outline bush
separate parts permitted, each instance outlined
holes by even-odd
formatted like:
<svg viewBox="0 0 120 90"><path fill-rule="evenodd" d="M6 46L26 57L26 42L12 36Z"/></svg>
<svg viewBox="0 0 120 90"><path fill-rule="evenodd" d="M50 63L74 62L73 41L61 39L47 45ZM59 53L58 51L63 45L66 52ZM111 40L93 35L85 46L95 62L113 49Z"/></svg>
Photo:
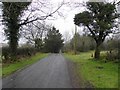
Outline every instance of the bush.
<svg viewBox="0 0 120 90"><path fill-rule="evenodd" d="M37 51L33 48L18 48L17 52L17 56L24 56L22 57L34 55Z"/></svg>
<svg viewBox="0 0 120 90"><path fill-rule="evenodd" d="M107 52L107 54L106 59L109 60L114 61L118 61L118 50L115 50Z"/></svg>
<svg viewBox="0 0 120 90"><path fill-rule="evenodd" d="M10 60L10 51L9 47L2 47L2 61L5 62Z"/></svg>
<svg viewBox="0 0 120 90"><path fill-rule="evenodd" d="M39 51L34 48L30 47L25 48L21 47L23 48L18 48L17 51L16 59L19 59L23 57L27 57L29 56L36 55L34 54L38 52ZM2 59L3 63L10 62L11 62L10 51L9 47L2 47Z"/></svg>

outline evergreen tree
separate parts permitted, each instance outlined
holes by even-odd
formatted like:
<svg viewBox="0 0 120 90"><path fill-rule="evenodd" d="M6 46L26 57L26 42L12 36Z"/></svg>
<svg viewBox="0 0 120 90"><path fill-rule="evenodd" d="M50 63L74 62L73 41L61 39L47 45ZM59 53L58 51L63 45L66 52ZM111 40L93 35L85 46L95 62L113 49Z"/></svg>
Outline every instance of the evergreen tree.
<svg viewBox="0 0 120 90"><path fill-rule="evenodd" d="M52 29L48 31L47 36L45 39L45 45L44 43L45 47L45 48L47 52L58 53L62 47L63 46L63 42L62 35L58 32L60 31L55 29L57 28L53 27Z"/></svg>
<svg viewBox="0 0 120 90"><path fill-rule="evenodd" d="M103 42L104 41L106 36L107 36L111 33L112 33L117 29L113 29L115 25L114 23L116 18L120 17L119 16L116 12L116 7L114 3L110 3L98 2L87 2L87 8L88 10L81 13L76 14L74 20L75 24L79 26L80 26L81 23L82 25L87 27L90 32L92 37L93 37L96 42L95 57L97 60L100 56L100 47Z"/></svg>

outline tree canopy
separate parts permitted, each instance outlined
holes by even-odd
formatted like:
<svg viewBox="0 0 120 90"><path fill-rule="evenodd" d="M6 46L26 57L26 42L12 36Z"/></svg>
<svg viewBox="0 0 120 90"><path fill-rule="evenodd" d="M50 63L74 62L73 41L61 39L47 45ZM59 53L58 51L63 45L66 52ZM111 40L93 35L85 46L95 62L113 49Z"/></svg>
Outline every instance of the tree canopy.
<svg viewBox="0 0 120 90"><path fill-rule="evenodd" d="M89 31L90 31L90 35L93 37L96 42L96 45L95 58L99 58L100 54L100 50L99 48L101 44L102 44L105 39L105 37L109 35L109 34L114 32L117 29L113 28L116 26L115 23L115 19L119 17L119 16L116 12L116 7L114 3L112 5L112 3L96 2L88 2L87 1L86 6L88 10L85 11L81 13L76 14L74 20L75 24L79 26L81 25L86 26Z"/></svg>
<svg viewBox="0 0 120 90"><path fill-rule="evenodd" d="M11 58L15 60L15 58L17 51L16 53L18 43L19 35L19 30L20 26L19 24L21 20L20 19L22 18L20 18L23 12L23 9L24 11L31 2L3 2L3 20L6 27L5 31L7 38L9 41L9 45L11 54Z"/></svg>
<svg viewBox="0 0 120 90"><path fill-rule="evenodd" d="M59 32L60 31L55 29L57 28L54 27L48 31L47 36L45 39L45 48L47 52L58 53L62 47L63 45L62 33L61 35Z"/></svg>

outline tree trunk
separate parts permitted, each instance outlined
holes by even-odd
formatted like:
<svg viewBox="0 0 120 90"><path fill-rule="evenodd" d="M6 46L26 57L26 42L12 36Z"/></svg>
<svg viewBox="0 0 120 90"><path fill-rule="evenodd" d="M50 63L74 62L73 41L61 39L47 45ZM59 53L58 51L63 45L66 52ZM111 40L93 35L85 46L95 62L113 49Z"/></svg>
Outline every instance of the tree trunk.
<svg viewBox="0 0 120 90"><path fill-rule="evenodd" d="M11 38L10 41L10 50L11 54L11 58L14 62L16 60L17 50L17 46L18 44L17 39L18 41L17 37L15 40L15 38Z"/></svg>
<svg viewBox="0 0 120 90"><path fill-rule="evenodd" d="M10 53L11 57L11 60L15 61L16 59L17 52L18 40L19 39L18 36L19 27L18 27L14 25L12 26L11 24L10 30L9 43L10 51L11 55ZM14 26L14 27L13 28L13 26Z"/></svg>
<svg viewBox="0 0 120 90"><path fill-rule="evenodd" d="M97 43L94 56L95 59L99 59L100 57L100 44Z"/></svg>

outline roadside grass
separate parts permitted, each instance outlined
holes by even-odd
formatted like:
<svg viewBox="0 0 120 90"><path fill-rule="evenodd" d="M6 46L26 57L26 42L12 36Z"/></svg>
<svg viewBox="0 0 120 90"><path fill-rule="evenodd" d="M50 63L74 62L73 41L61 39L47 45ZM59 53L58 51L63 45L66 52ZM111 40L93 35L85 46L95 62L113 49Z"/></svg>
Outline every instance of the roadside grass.
<svg viewBox="0 0 120 90"><path fill-rule="evenodd" d="M47 56L49 54L42 53L38 53L33 56L21 59L18 61L14 63L7 65L3 66L2 69L2 77L5 77L20 69L24 68L24 67L32 64Z"/></svg>
<svg viewBox="0 0 120 90"><path fill-rule="evenodd" d="M104 60L99 60L97 61L92 58L91 55L93 52L92 51L88 52L81 53L78 55L64 54L67 59L73 61L75 63L77 63L77 65L76 69L80 77L81 75L85 80L90 82L95 88L118 88L118 63L110 62L112 61L105 63Z"/></svg>

